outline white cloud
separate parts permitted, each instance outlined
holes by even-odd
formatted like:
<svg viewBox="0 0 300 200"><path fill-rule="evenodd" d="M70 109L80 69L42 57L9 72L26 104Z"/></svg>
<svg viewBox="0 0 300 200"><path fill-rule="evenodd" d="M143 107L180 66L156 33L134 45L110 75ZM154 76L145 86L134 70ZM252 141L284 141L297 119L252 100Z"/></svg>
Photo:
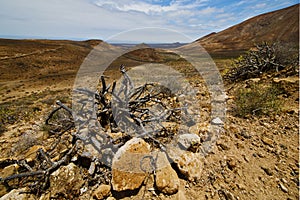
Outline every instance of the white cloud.
<svg viewBox="0 0 300 200"><path fill-rule="evenodd" d="M31 37L38 36L46 38L95 38L105 39L120 32L138 28L149 27L161 27L178 31L188 35L193 39L197 39L202 36L214 31L218 31L240 22L244 19L261 13L273 10L293 4L297 0L273 0L257 1L259 0L248 1L242 0L236 3L231 3L224 0L218 0L219 4L209 0L171 0L167 1L163 0L103 0L53 0L49 1L37 0L11 0L7 1L0 1L0 19L1 35ZM166 38L161 36L162 40Z"/></svg>
<svg viewBox="0 0 300 200"><path fill-rule="evenodd" d="M104 1L100 0L94 3L96 4L96 5L103 8L107 8L113 10L127 12L133 11L136 12L141 12L149 15L152 14L160 13L165 12L174 11L178 10L178 6L174 5L167 6L163 6L152 4L146 2L140 1Z"/></svg>
<svg viewBox="0 0 300 200"><path fill-rule="evenodd" d="M261 3L254 5L253 8L256 9L260 9L265 7L268 5L265 3Z"/></svg>
<svg viewBox="0 0 300 200"><path fill-rule="evenodd" d="M214 7L208 7L199 11L200 14L205 15L215 14L221 12L223 12L223 9L218 9Z"/></svg>
<svg viewBox="0 0 300 200"><path fill-rule="evenodd" d="M199 2L195 1L194 3L189 3L185 1L171 1L169 4L165 5L153 4L153 2L149 1L140 1L134 0L130 1L124 0L114 0L116 1L108 0L100 0L93 2L98 6L107 9L118 11L127 12L133 11L134 12L140 12L144 13L148 15L158 15L163 14L167 12L178 12L176 11L191 9L196 8L200 5ZM159 2L164 2L162 1L155 1L156 3Z"/></svg>

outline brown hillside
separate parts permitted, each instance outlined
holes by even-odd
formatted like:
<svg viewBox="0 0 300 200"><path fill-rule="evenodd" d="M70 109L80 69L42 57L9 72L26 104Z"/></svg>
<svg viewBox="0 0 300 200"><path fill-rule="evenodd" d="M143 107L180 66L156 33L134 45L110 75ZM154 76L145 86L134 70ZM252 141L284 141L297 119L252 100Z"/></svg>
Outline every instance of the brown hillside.
<svg viewBox="0 0 300 200"><path fill-rule="evenodd" d="M264 41L271 42L279 42L290 43L294 45L299 45L299 4L283 9L271 12L254 17L220 32L203 37L197 40L200 44L210 52L217 52L221 53L229 50L232 51L242 51L247 50L252 47L256 43L260 43Z"/></svg>
<svg viewBox="0 0 300 200"><path fill-rule="evenodd" d="M95 46L101 42L100 40L75 41L63 40L22 40L0 39L0 70L1 82L11 80L32 78L38 76L47 76L59 73L64 74L72 72L76 73L83 60L92 49Z"/></svg>

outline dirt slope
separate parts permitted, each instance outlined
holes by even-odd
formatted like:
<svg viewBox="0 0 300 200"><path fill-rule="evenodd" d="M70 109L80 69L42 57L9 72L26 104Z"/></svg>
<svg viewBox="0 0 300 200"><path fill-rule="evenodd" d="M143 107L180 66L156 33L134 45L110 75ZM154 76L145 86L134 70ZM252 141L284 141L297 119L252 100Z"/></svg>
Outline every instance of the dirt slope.
<svg viewBox="0 0 300 200"><path fill-rule="evenodd" d="M96 40L80 41L56 40L22 40L0 39L0 70L1 82L9 80L32 78L37 75L41 76L61 72L76 71L85 57L91 50L93 47L101 42Z"/></svg>
<svg viewBox="0 0 300 200"><path fill-rule="evenodd" d="M254 17L220 32L210 34L199 39L197 41L210 52L219 52L228 51L247 50L255 44L263 41L274 42L278 42L291 43L297 45L299 44L299 4L283 9L267 13Z"/></svg>

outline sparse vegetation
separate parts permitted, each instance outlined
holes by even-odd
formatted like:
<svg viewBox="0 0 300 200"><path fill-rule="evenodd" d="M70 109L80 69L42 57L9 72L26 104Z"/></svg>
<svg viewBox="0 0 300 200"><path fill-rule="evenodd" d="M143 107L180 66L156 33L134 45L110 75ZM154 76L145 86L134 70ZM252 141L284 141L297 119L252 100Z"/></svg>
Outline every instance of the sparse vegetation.
<svg viewBox="0 0 300 200"><path fill-rule="evenodd" d="M263 43L258 45L257 44L255 49L251 49L244 55L242 55L233 62L233 68L231 69L225 74L224 79L230 82L242 81L251 78L260 77L262 74L278 72L285 69L285 71L292 71L288 74L293 76L297 71L297 66L299 66L299 62L297 58L297 54L289 47L284 45L278 44L269 44L266 42ZM284 52L294 52L290 54L285 56L281 55Z"/></svg>
<svg viewBox="0 0 300 200"><path fill-rule="evenodd" d="M36 136L32 134L27 133L23 135L22 135L17 143L13 149L12 147L12 152L14 156L17 153L25 153L23 152L27 150L31 147L40 143L40 142L36 137Z"/></svg>
<svg viewBox="0 0 300 200"><path fill-rule="evenodd" d="M54 105L57 99L70 108L72 104L73 85L77 70L88 53L100 41L89 41L83 42L40 40L1 40L1 63L0 102L0 198L7 199L6 193L19 195L23 199L68 199L72 198L89 199L96 198L102 185L111 187L108 199L151 199L155 200L180 199L299 199L299 141L294 138L299 138L299 79L297 75L299 69L298 18L300 5L296 5L294 10L287 10L282 14L272 16L264 15L258 20L249 21L229 30L215 34L215 39L206 38L207 46L211 48L209 52L220 71L222 76L228 76L239 67L246 70L247 74L239 76L224 87L226 91L226 122L219 138L211 137L209 123L212 119L210 114L215 111L211 108L211 97L205 81L190 63L183 58L166 51L147 49L131 52L116 59L105 72L104 76L108 84L121 79L122 73L117 73L118 67L123 63L130 68L153 62L169 66L181 73L197 91L195 96L200 102L192 106L185 96L174 96L167 90L149 85L138 95L134 96L129 107L132 114L124 116L138 127L151 128L153 111L169 109L189 105L187 112L198 118L194 126L185 126L182 120L188 121L185 114L179 111L166 120L157 125L158 132L150 135L153 139L142 137L151 147L151 151L161 149L159 144L169 145L172 139L182 150L184 142L176 139L179 134L194 134L200 136L200 142L192 140L183 158L193 162L171 163L168 172L175 171L180 179L179 192L173 195L165 194L156 187L159 167L154 162L161 163L159 156L145 156L140 163L140 168L147 170L147 177L138 189L119 192L113 186L111 167L101 162L108 162L119 148L138 133L134 131L120 131L113 120L110 104L112 84L109 90L105 90L106 99L102 98L107 105L97 104L95 108L101 116L81 115L74 119L80 121L84 119L100 120L105 129L96 129L92 126L85 125L79 129L72 128L68 131L61 125L73 123L73 119L66 109L60 109L52 115L49 125L44 124L49 113L59 107ZM278 41L283 43L267 44L274 49L275 63L279 64L277 73L276 65L267 65L270 69L257 73L256 68L235 63L230 59L237 58L253 45L251 41ZM212 153L195 163L192 159L202 146L207 144L210 139L217 143L212 145ZM180 171L181 164L191 166L191 172L198 171L199 180L190 181L186 179L186 175ZM103 144L103 151L90 151L82 141L88 141L85 136L96 142ZM72 110L81 110L81 104L87 103L89 95L82 94L82 102ZM152 94L157 94L153 88L163 92L154 98L148 98ZM175 162L170 153L166 161ZM133 175L133 179L127 179L135 183L138 176ZM260 55L257 48L249 50ZM247 54L243 54L240 59L247 59ZM108 141L112 146L111 151L107 147ZM142 117L142 121L133 121L138 117ZM121 181L126 180L126 176L121 175ZM30 56L31 52L42 52ZM175 117L182 116L181 122ZM103 91L100 83L98 91ZM122 106L119 112L125 112ZM200 112L196 112L196 108L200 108ZM172 173L166 173L167 178ZM114 128L112 132L110 125ZM175 182L173 178L170 183Z"/></svg>
<svg viewBox="0 0 300 200"><path fill-rule="evenodd" d="M238 89L235 93L236 102L235 114L240 117L246 117L250 115L257 115L255 116L263 115L267 115L276 114L279 110L280 112L280 106L282 105L282 101L277 97L280 93L278 86L273 84L269 86L267 86L263 84L251 84L249 87L245 88Z"/></svg>

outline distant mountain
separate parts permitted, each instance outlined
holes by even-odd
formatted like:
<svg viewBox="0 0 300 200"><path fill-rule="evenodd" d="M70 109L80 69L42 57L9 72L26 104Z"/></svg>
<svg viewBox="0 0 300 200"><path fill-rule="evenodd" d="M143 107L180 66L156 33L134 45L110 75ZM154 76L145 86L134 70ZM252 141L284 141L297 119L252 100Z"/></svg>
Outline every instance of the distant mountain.
<svg viewBox="0 0 300 200"><path fill-rule="evenodd" d="M213 53L219 53L231 51L242 51L247 50L252 47L256 44L264 41L271 42L279 42L290 43L294 46L299 46L299 4L279 10L256 16L245 21L220 32L216 33L212 33L201 38L195 41L200 43L208 52Z"/></svg>

